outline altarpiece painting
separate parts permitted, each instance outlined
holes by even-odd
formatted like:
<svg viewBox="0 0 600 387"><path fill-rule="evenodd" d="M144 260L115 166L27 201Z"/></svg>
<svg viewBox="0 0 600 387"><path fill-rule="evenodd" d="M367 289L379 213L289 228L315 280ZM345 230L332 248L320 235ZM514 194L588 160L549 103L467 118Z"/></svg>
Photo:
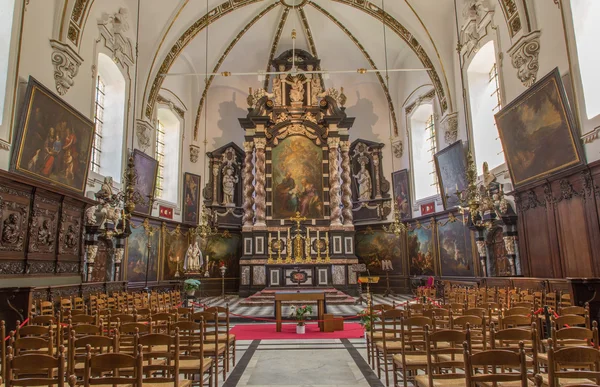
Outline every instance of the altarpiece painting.
<svg viewBox="0 0 600 387"><path fill-rule="evenodd" d="M474 276L473 239L471 232L468 227L450 213L448 219L437 220L437 238L441 272L441 276Z"/></svg>
<svg viewBox="0 0 600 387"><path fill-rule="evenodd" d="M408 260L409 258L410 275L434 275L435 271L434 267L435 263L434 226L433 222L427 225L422 225L417 221L416 225L411 226L407 234Z"/></svg>
<svg viewBox="0 0 600 387"><path fill-rule="evenodd" d="M143 200L141 203L136 203L135 211L145 215L150 215L152 209L151 200L154 196L154 192L156 183L158 167L158 161L135 148L133 157L135 168L137 175L137 179L135 188Z"/></svg>
<svg viewBox="0 0 600 387"><path fill-rule="evenodd" d="M467 168L465 153L462 141L459 140L434 155L439 186L445 209L449 209L458 206L460 202L458 194L466 189L468 185L466 174Z"/></svg>
<svg viewBox="0 0 600 387"><path fill-rule="evenodd" d="M273 214L276 219L285 219L293 216L298 212L304 217L311 219L324 217L323 198L323 171L322 164L323 156L321 148L308 138L303 136L291 136L280 142L272 151L273 179Z"/></svg>
<svg viewBox="0 0 600 387"><path fill-rule="evenodd" d="M197 225L199 221L200 201L200 187L201 177L198 175L186 172L184 175L184 184L183 188L184 193L183 200L183 222L190 224Z"/></svg>
<svg viewBox="0 0 600 387"><path fill-rule="evenodd" d="M371 274L381 274L385 272L382 269L382 261L387 260L392 262L393 274L400 276L403 272L402 252L405 245L403 241L399 241L398 237L392 233L388 233L380 229L378 230L369 228L357 232L356 237L356 246L355 250L356 254L367 266Z"/></svg>
<svg viewBox="0 0 600 387"><path fill-rule="evenodd" d="M175 229L169 229L164 223L162 228L163 242L163 250L164 254L163 259L162 279L167 280L177 279L183 272L185 257L189 245L187 233L182 232L182 231L178 225Z"/></svg>
<svg viewBox="0 0 600 387"><path fill-rule="evenodd" d="M142 222L131 219L132 232L127 241L126 254L127 252L126 263L127 261L125 274L128 282L146 282L146 271L148 274L147 281L156 281L158 278L158 259L160 251L160 244L161 234L159 225L150 223L147 219ZM147 269L148 262L150 262L149 268Z"/></svg>
<svg viewBox="0 0 600 387"><path fill-rule="evenodd" d="M404 169L404 170L393 172L392 177L394 199L396 202L396 208L399 212L401 221L412 218L412 208L410 196L408 169Z"/></svg>
<svg viewBox="0 0 600 387"><path fill-rule="evenodd" d="M556 172L585 163L584 155L576 126L567 99L558 68L556 68L496 114L496 121L512 180L516 187L538 180Z"/></svg>

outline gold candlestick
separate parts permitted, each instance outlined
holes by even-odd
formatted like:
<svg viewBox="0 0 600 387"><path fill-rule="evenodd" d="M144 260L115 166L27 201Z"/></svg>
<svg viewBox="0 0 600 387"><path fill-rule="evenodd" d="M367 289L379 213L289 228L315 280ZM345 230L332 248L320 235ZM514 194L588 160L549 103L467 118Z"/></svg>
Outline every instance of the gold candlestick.
<svg viewBox="0 0 600 387"><path fill-rule="evenodd" d="M292 240L291 235L290 228L288 228L287 245L287 257L285 261L286 264L291 264L292 262Z"/></svg>
<svg viewBox="0 0 600 387"><path fill-rule="evenodd" d="M278 254L276 263L280 264L282 263L282 259L281 255L282 247L283 244L280 238L279 240L278 238L277 243L277 252Z"/></svg>
<svg viewBox="0 0 600 387"><path fill-rule="evenodd" d="M268 238L268 249L269 251L268 264L273 264L272 251L272 238L271 233L269 233Z"/></svg>
<svg viewBox="0 0 600 387"><path fill-rule="evenodd" d="M321 256L321 240L319 239L317 239L315 245L316 245L317 255L316 263L321 263L323 262Z"/></svg>
<svg viewBox="0 0 600 387"><path fill-rule="evenodd" d="M326 232L326 237L325 241L326 253L325 262L328 263L330 262L329 240L328 236L328 232Z"/></svg>

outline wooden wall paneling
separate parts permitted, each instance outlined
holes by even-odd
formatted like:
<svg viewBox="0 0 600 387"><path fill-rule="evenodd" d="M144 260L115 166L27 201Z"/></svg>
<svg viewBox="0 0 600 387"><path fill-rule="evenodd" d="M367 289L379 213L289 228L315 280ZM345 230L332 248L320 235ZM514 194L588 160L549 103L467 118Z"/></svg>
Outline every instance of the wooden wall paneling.
<svg viewBox="0 0 600 387"><path fill-rule="evenodd" d="M593 213L595 218L591 225L590 229L592 230L592 246L594 265L594 276L599 277L600 275L600 195L600 163L596 162L596 163L589 165L589 175L584 175L584 189L587 207L589 214Z"/></svg>
<svg viewBox="0 0 600 387"><path fill-rule="evenodd" d="M82 263L83 256L82 251L83 229L83 220L85 204L65 197L62 204L58 240L57 273L79 274Z"/></svg>
<svg viewBox="0 0 600 387"><path fill-rule="evenodd" d="M28 240L29 220L31 208L32 188L25 185L19 184L11 180L0 177L0 274L19 275L24 274L26 267L25 262Z"/></svg>
<svg viewBox="0 0 600 387"><path fill-rule="evenodd" d="M557 234L559 243L562 271L561 277L584 277L593 275L594 271L593 267L590 225L589 217L596 217L594 212L588 214L585 201L583 195L585 195L580 173L552 182L553 202Z"/></svg>
<svg viewBox="0 0 600 387"><path fill-rule="evenodd" d="M29 230L29 239L27 257L27 273L36 275L51 274L55 274L57 248L58 230L61 207L61 196L52 192L40 189L36 189L34 195Z"/></svg>

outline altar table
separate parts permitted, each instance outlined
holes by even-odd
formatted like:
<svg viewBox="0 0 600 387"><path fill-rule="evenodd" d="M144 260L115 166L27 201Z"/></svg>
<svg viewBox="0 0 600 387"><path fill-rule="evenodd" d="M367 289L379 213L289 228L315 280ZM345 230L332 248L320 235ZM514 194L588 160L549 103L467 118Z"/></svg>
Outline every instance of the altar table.
<svg viewBox="0 0 600 387"><path fill-rule="evenodd" d="M318 325L322 333L324 330L324 315L326 311L325 296L325 292L316 290L306 291L297 290L299 291L283 291L275 293L275 308L276 330L277 332L281 332L282 328L282 301L317 301L317 318L319 321Z"/></svg>

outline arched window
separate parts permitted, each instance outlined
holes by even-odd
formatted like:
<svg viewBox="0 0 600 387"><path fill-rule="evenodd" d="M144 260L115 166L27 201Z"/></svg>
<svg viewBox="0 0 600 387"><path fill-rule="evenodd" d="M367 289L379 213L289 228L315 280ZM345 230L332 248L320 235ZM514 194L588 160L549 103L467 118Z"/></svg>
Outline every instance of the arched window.
<svg viewBox="0 0 600 387"><path fill-rule="evenodd" d="M600 114L600 90L597 85L600 84L600 74L597 69L600 67L600 54L597 49L600 32L600 24L598 21L600 17L600 2L596 0L570 0L577 52L578 65L582 83L586 114L588 119L593 118Z"/></svg>
<svg viewBox="0 0 600 387"><path fill-rule="evenodd" d="M95 108L95 133L92 151L91 166L92 171L104 176L112 176L115 182L120 183L122 167L123 140L125 123L126 83L122 73L113 61L106 55L101 53L98 57L98 72L96 85Z"/></svg>
<svg viewBox="0 0 600 387"><path fill-rule="evenodd" d="M159 108L157 115L158 120L156 134L156 152L155 157L159 163L155 197L167 202L174 203L178 203L179 172L181 141L181 121L170 109L164 108Z"/></svg>
<svg viewBox="0 0 600 387"><path fill-rule="evenodd" d="M13 21L15 6L15 0L0 0L0 124L2 124L3 120L8 78L10 58L10 47L12 39Z"/></svg>
<svg viewBox="0 0 600 387"><path fill-rule="evenodd" d="M491 169L501 165L505 162L502 146L496 126L494 116L501 109L501 100L494 42L490 41L481 48L475 56L469 66L467 72L470 101L470 108L475 158L479 175L483 174L483 163L487 161L488 165Z"/></svg>
<svg viewBox="0 0 600 387"><path fill-rule="evenodd" d="M415 190L415 197L416 201L429 197L434 196L438 193L437 182L434 160L434 155L437 151L436 134L433 105L433 103L424 103L417 107L412 113L410 117L411 150L413 169L413 175Z"/></svg>

